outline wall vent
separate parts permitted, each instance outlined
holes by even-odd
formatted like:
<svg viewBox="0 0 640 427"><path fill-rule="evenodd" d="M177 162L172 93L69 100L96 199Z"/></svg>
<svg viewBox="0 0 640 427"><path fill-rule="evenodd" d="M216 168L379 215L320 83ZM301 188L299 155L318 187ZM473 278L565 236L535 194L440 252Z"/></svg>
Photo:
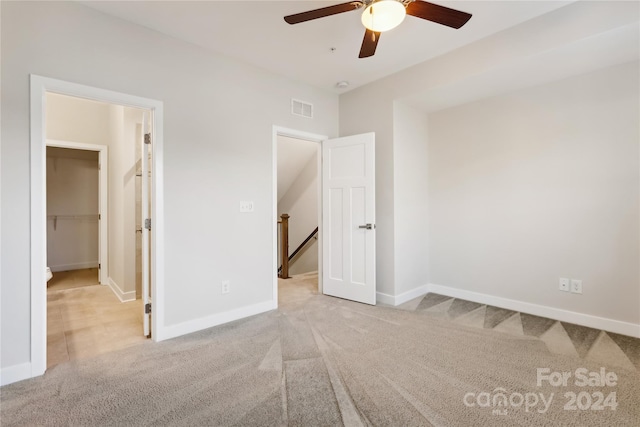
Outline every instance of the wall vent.
<svg viewBox="0 0 640 427"><path fill-rule="evenodd" d="M310 103L294 99L291 99L291 111L293 115L301 116L308 118L313 118L313 105Z"/></svg>

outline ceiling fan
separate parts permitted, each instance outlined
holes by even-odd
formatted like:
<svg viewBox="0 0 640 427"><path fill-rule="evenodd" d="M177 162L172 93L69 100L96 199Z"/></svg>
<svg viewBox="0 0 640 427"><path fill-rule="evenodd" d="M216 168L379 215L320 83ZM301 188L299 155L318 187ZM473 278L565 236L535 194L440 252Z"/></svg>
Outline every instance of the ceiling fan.
<svg viewBox="0 0 640 427"><path fill-rule="evenodd" d="M395 28L402 22L407 14L416 17L431 21L457 29L461 27L471 18L471 14L420 0L357 0L286 16L284 20L291 25L358 9L364 8L361 20L366 29L360 52L359 58L374 56L381 32Z"/></svg>

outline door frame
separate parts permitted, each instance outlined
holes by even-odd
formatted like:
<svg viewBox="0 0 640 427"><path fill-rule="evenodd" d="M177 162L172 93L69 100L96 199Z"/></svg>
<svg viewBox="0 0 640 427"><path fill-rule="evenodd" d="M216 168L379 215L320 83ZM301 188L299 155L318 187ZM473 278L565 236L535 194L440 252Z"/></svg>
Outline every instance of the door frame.
<svg viewBox="0 0 640 427"><path fill-rule="evenodd" d="M272 262L273 270L272 274L273 280L273 298L274 308L278 308L278 281L277 226L277 160L277 153L278 137L283 136L317 143L317 162L318 180L317 179L318 210L318 292L322 294L322 254L323 250L322 241L322 142L330 138L324 135L316 134L274 125L272 131L272 199L273 203L272 216Z"/></svg>
<svg viewBox="0 0 640 427"><path fill-rule="evenodd" d="M50 139L46 139L46 147L52 147L98 152L99 178L99 187L98 191L99 209L99 237L98 260L100 265L99 272L99 283L102 285L108 285L108 185L108 147L105 145L97 145L85 143ZM46 185L45 187L45 202L46 200Z"/></svg>
<svg viewBox="0 0 640 427"><path fill-rule="evenodd" d="M155 224L152 230L151 261L152 280L151 287L154 297L154 306L152 311L153 341L160 341L167 338L164 329L164 217L163 176L163 102L155 100L31 74L30 79L30 215L31 319L30 331L31 335L31 377L42 375L46 371L47 331L46 254L46 95L48 92L94 100L114 104L151 110L154 118L152 132L154 137L152 166L155 172L152 178L152 216Z"/></svg>

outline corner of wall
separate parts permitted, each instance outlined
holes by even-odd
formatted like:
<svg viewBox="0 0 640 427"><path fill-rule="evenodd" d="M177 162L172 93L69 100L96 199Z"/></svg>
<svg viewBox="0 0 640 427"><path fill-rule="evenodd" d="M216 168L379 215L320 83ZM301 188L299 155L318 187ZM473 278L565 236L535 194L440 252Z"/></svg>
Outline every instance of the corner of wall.
<svg viewBox="0 0 640 427"><path fill-rule="evenodd" d="M125 302L134 301L136 298L136 292L134 288L134 290L125 292L121 288L110 276L108 280L108 285L113 292L121 302Z"/></svg>
<svg viewBox="0 0 640 427"><path fill-rule="evenodd" d="M410 290L397 295L391 295L380 292L376 292L376 302L393 306L397 306L405 303L421 296L423 296L429 292L427 284L421 285Z"/></svg>

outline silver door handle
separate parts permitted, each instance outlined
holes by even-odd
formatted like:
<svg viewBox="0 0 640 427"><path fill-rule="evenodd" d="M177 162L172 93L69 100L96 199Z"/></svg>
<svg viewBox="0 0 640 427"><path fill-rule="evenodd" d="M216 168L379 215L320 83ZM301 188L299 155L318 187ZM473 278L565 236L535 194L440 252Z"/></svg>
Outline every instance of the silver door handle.
<svg viewBox="0 0 640 427"><path fill-rule="evenodd" d="M375 229L375 225L373 224L367 223L369 224L361 225L357 228L361 229L365 229L370 230Z"/></svg>

